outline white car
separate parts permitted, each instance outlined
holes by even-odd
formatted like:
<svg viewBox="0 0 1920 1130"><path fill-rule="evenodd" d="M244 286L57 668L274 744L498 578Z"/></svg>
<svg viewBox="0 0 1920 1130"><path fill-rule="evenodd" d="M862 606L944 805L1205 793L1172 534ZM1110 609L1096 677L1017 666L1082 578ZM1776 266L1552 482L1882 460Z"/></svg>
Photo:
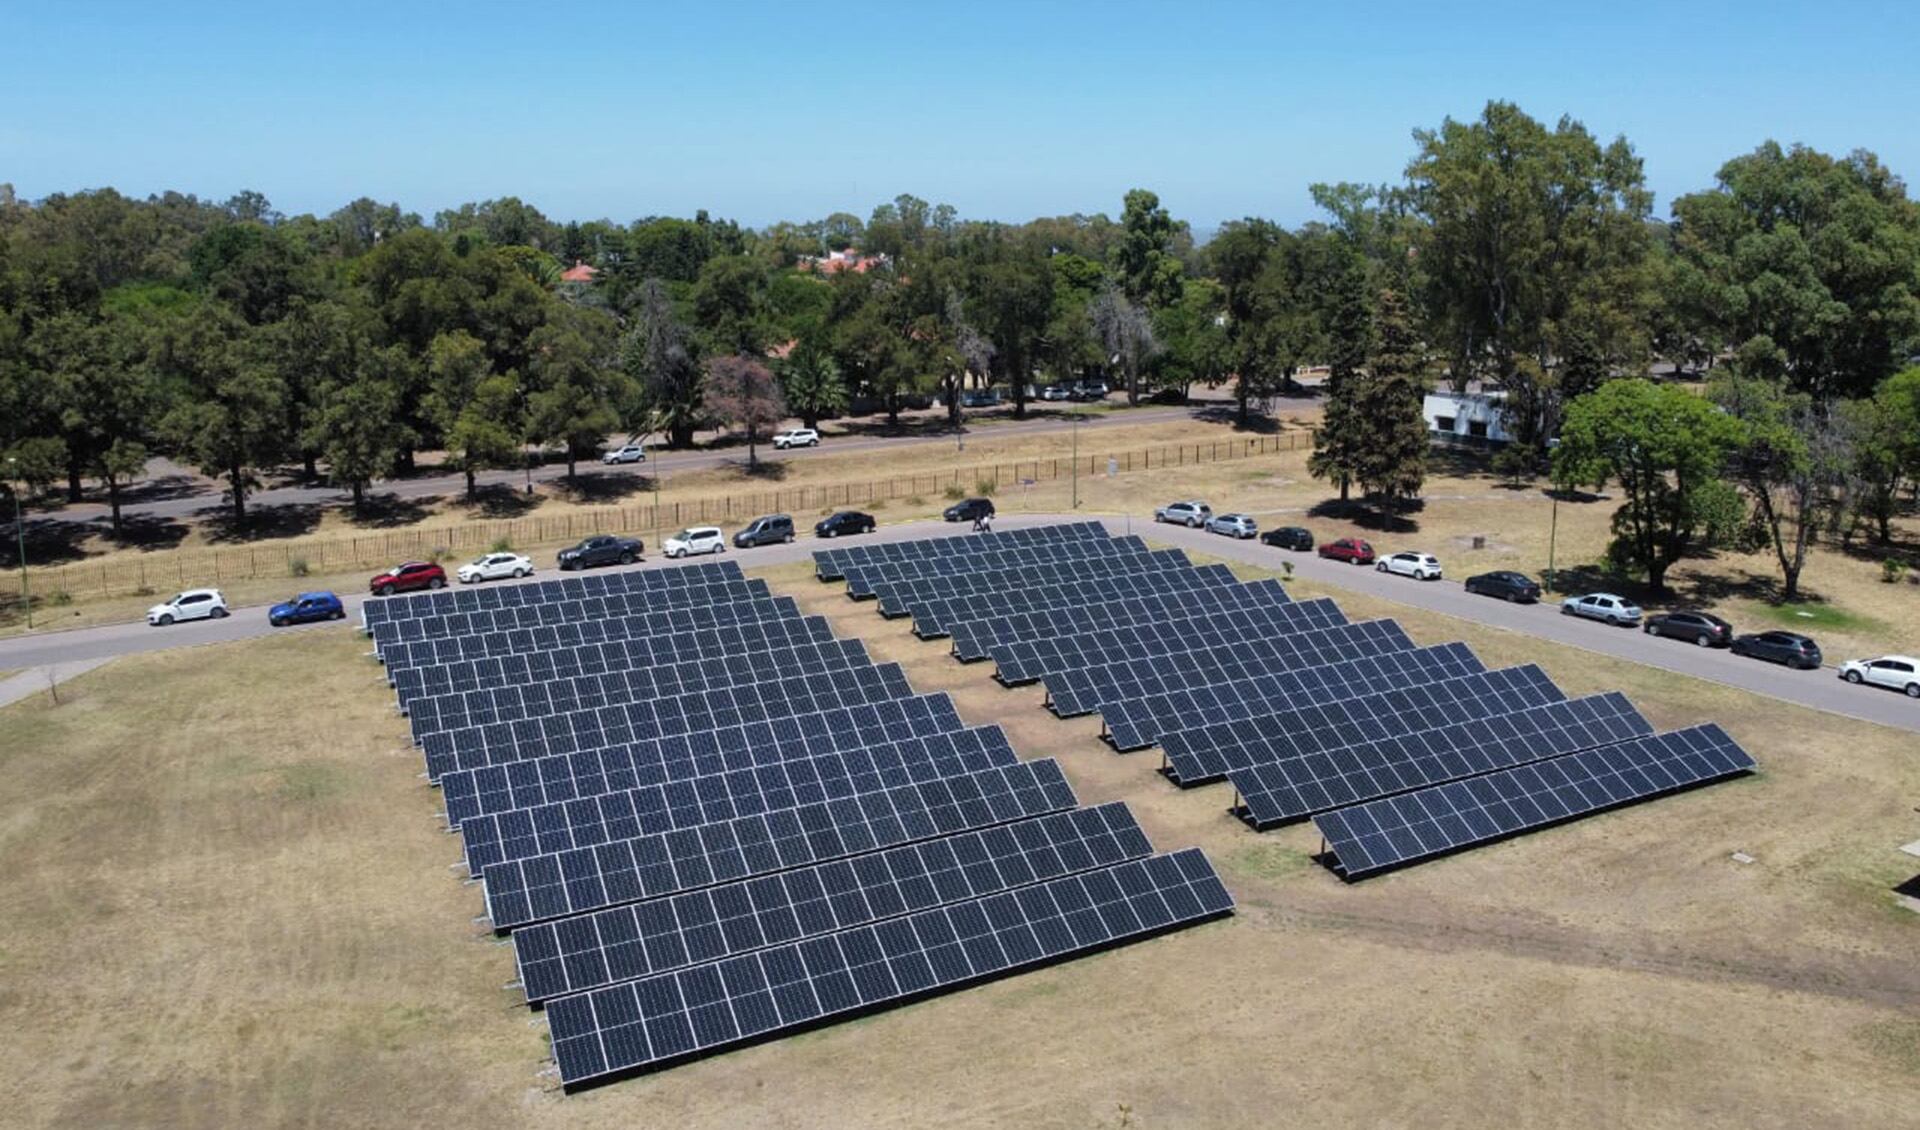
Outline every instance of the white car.
<svg viewBox="0 0 1920 1130"><path fill-rule="evenodd" d="M646 457L643 445L638 443L630 443L616 449L610 450L603 454L602 459L603 464L610 465L643 462Z"/></svg>
<svg viewBox="0 0 1920 1130"><path fill-rule="evenodd" d="M1852 684L1867 684L1901 691L1911 698L1920 699L1920 659L1896 654L1873 659L1849 661L1841 667L1840 677Z"/></svg>
<svg viewBox="0 0 1920 1130"><path fill-rule="evenodd" d="M1419 580L1436 580L1442 577L1442 566L1438 559L1430 554L1414 552L1398 552L1377 561L1377 571L1409 576Z"/></svg>
<svg viewBox="0 0 1920 1130"><path fill-rule="evenodd" d="M1209 532L1239 539L1249 539L1257 536L1258 530L1254 519L1247 515L1236 513L1228 513L1213 517L1206 522L1206 528Z"/></svg>
<svg viewBox="0 0 1920 1130"><path fill-rule="evenodd" d="M1209 504L1195 500L1187 500L1172 503L1155 511L1154 515L1155 521L1185 525L1190 528L1198 528L1206 524L1213 516Z"/></svg>
<svg viewBox="0 0 1920 1130"><path fill-rule="evenodd" d="M167 601L149 608L146 619L150 626L166 626L181 621L200 619L222 619L229 615L228 606L222 593L216 589L195 589L183 591Z"/></svg>
<svg viewBox="0 0 1920 1130"><path fill-rule="evenodd" d="M773 438L773 443L776 449L784 450L795 447L814 447L819 445L821 437L816 429L801 428L777 433Z"/></svg>
<svg viewBox="0 0 1920 1130"><path fill-rule="evenodd" d="M726 547L726 538L723 531L717 527L707 526L687 528L664 540L662 547L667 558L682 558L697 554L722 554Z"/></svg>
<svg viewBox="0 0 1920 1130"><path fill-rule="evenodd" d="M1634 624L1641 619L1642 609L1625 598L1614 594L1594 593L1566 598L1561 605L1562 614L1580 616L1603 621L1611 625Z"/></svg>
<svg viewBox="0 0 1920 1130"><path fill-rule="evenodd" d="M530 558L523 555L507 552L499 552L488 554L459 567L456 574L459 581L465 583L507 578L520 578L534 573L534 565Z"/></svg>

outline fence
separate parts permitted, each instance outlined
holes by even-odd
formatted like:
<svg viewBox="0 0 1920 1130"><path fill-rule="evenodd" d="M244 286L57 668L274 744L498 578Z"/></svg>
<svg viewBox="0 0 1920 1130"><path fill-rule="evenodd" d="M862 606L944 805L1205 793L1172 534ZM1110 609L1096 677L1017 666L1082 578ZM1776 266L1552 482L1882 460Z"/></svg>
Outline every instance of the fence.
<svg viewBox="0 0 1920 1130"><path fill-rule="evenodd" d="M296 560L316 575L386 567L403 561L480 552L498 543L524 547L572 541L591 534L675 530L688 525L721 523L777 512L799 513L837 507L857 507L887 500L937 495L951 487L972 494L981 483L1001 487L1060 480L1074 475L1074 457L988 463L929 474L861 482L773 489L760 492L636 505L575 510L564 513L337 536L293 539L260 545L201 550L158 551L130 559L34 568L29 578L37 602L62 591L70 597L128 595L254 579L293 577ZM1311 431L1287 431L1265 436L1243 437L1079 456L1082 474L1102 475L1110 459L1122 473L1210 463L1311 448Z"/></svg>

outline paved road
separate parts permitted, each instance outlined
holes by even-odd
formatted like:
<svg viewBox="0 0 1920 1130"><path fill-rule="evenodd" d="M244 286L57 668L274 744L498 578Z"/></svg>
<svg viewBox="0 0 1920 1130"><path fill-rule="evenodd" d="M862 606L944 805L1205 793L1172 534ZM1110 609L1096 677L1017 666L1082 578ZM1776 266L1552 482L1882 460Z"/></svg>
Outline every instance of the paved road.
<svg viewBox="0 0 1920 1130"><path fill-rule="evenodd" d="M950 431L916 435L831 437L820 447L773 454L771 446L762 444L762 458L770 461L799 460L928 444L954 446L957 440ZM711 469L745 458L743 449L731 448L658 454L644 464L604 467L596 462L582 469L613 475L657 474L666 482L676 475ZM189 492L123 503L123 515L165 519L188 519L225 510L219 485L189 487ZM1109 413L1090 413L1081 418L1080 428L1091 430L1190 419L1207 410L1206 404L1189 407L1144 407ZM257 491L249 495L249 507L346 504L351 493L328 486L288 486ZM464 488L464 476L450 473L379 483L372 495L407 500L460 493ZM1007 420L966 430L976 440L1055 433L1074 427L1072 418L1052 416L1022 421ZM28 516L30 522L104 522L109 511L103 502L85 502ZM481 485L524 483L526 471L485 471L476 477ZM532 479L544 483L565 478L564 463L533 468ZM1275 414L1303 411L1318 403L1309 399L1286 399L1275 403ZM168 475L157 471L150 478L184 479L191 472L171 467ZM138 500L142 492L137 486L131 494ZM1037 409L1051 411L1053 406L1037 405ZM0 529L11 530L10 519Z"/></svg>
<svg viewBox="0 0 1920 1130"><path fill-rule="evenodd" d="M1466 594L1457 579L1426 583L1318 558L1141 519L1108 518L1114 533L1136 532L1168 544L1269 568L1288 560L1303 578L1488 626L1716 682L1812 708L1920 733L1920 703L1890 691L1851 686L1836 678L1834 670L1792 671L1767 663L1558 614L1557 604L1517 605ZM265 607L236 608L230 619L151 629L142 622L0 639L0 669L33 669L74 664L138 652L257 637L276 632L324 630L328 624L275 629L266 624ZM745 567L805 561L821 543L807 537L792 544L728 553ZM886 527L862 541L894 541L940 535L965 536L966 525L915 521ZM1066 520L1066 516L1029 516L995 523L1002 529ZM364 594L344 595L349 621L357 624ZM634 568L672 568L705 561L671 562L651 558Z"/></svg>

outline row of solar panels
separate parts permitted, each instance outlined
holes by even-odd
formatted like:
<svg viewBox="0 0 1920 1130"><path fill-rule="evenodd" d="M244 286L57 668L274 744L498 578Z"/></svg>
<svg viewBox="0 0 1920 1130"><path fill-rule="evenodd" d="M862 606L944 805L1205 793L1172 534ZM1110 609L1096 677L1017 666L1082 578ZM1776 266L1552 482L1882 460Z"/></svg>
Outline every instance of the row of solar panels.
<svg viewBox="0 0 1920 1130"><path fill-rule="evenodd" d="M916 695L897 664L875 664L859 641L847 641L727 565L687 568L672 586L633 581L591 592L566 582L518 586L529 595L485 607L422 599L369 627L486 902L493 928L510 934L529 1001L546 1004L562 1081L570 1086L978 979L1230 912L1232 901L1201 854L1156 855L1123 804L1082 811L1055 762L1020 762L998 726L966 727L946 695ZM1043 545L1060 535L1039 530L1011 540Z"/></svg>
<svg viewBox="0 0 1920 1130"><path fill-rule="evenodd" d="M728 561L711 563L692 569L611 570L514 585L489 585L406 594L364 603L362 615L364 625L369 631L379 622L421 618L528 605L561 603L711 583L714 579L743 580L738 564Z"/></svg>
<svg viewBox="0 0 1920 1130"><path fill-rule="evenodd" d="M951 635L956 659L993 659L1002 685L1044 684L1048 708L1061 717L1098 713L1105 738L1119 751L1162 746L1162 773L1184 787L1230 778L1237 793L1233 810L1257 830L1312 817L1326 836L1333 865L1353 878L1640 797L1749 770L1753 761L1715 727L1654 736L1651 725L1617 693L1570 700L1535 666L1489 671L1463 643L1420 648L1392 620L1349 624L1330 601L1288 603L1276 584L1242 585L1229 577L1203 588L1186 562L1153 561L1127 539L1112 539L1112 550L1076 541L1081 580L1056 584L1063 566L1053 558L1027 567L1003 565L1001 552L950 545L938 557L842 551L832 570L879 597L882 612L907 610L921 636ZM1470 812L1465 796L1482 798Z"/></svg>
<svg viewBox="0 0 1920 1130"><path fill-rule="evenodd" d="M813 553L817 577L823 581L841 580L846 567L938 557L956 553L975 553L999 549L1038 546L1085 540L1103 540L1109 536L1103 524L1095 520L1012 529L959 537L929 538L898 542L873 542L846 547L820 550Z"/></svg>

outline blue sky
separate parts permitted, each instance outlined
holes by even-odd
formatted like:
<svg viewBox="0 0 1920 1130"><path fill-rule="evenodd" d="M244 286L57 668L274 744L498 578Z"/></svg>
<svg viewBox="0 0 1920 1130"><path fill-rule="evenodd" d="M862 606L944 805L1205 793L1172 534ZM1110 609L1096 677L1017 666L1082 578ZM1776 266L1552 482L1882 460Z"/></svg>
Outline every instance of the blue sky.
<svg viewBox="0 0 1920 1130"><path fill-rule="evenodd" d="M1661 215L1675 195L1708 185L1718 164L1770 137L1839 152L1865 146L1907 178L1920 177L1918 4L1363 3L1020 3L760 4L737 0L699 4L124 4L0 1L0 176L25 197L109 185L139 196L168 187L223 198L244 187L265 192L281 210L326 212L361 194L426 213L467 200L515 193L559 220L711 212L755 225L870 208L900 191L955 205L963 216L1020 220L1036 215L1117 210L1128 186L1153 187L1173 211L1203 227L1249 214L1295 223L1314 217L1306 186L1317 181L1398 179L1413 149L1410 132L1505 97L1547 122L1569 113L1606 138L1623 132L1643 157Z"/></svg>

